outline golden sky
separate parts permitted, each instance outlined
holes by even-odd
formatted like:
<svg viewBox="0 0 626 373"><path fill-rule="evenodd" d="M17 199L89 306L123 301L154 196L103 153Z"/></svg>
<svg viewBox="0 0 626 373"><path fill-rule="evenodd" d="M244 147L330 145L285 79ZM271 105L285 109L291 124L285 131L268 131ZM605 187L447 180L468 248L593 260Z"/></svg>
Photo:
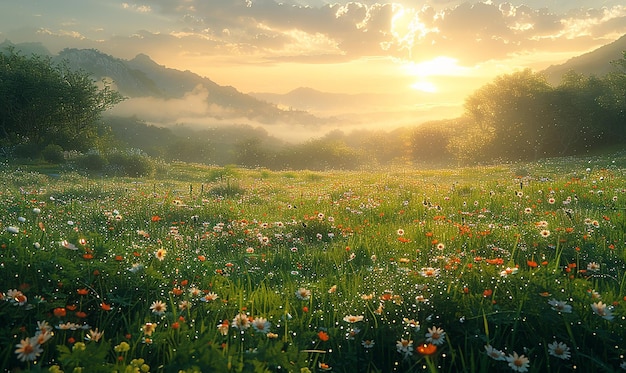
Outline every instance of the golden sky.
<svg viewBox="0 0 626 373"><path fill-rule="evenodd" d="M416 108L438 106L456 116L465 96L498 75L529 67L537 71L610 43L626 33L626 6L623 1L579 0L473 1L437 0L385 2L366 1L284 0L247 0L225 1L188 0L101 1L65 0L46 1L22 0L0 3L0 38L15 42L41 42L54 53L66 47L93 48L120 58L130 59L139 53L147 54L158 63L173 68L192 71L207 77L221 85L230 85L242 92L264 92L285 93L299 87L310 87L324 92L345 93L365 93L409 97L402 104L414 102Z"/></svg>

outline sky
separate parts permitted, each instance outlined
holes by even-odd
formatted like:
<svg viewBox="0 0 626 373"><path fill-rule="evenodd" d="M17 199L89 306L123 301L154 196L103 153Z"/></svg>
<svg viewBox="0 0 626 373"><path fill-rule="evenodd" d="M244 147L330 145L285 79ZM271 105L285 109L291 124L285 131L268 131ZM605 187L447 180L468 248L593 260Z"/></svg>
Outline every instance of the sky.
<svg viewBox="0 0 626 373"><path fill-rule="evenodd" d="M558 0L464 1L450 0L396 1L255 0L214 1L210 0L154 0L132 1L98 0L3 0L0 4L0 40L8 39L13 42L42 42L53 54L66 47L93 48L120 58L129 59L140 53L147 54L159 64L182 70L189 70L209 78L219 84L232 86L242 92L262 92L285 93L299 87L308 87L325 92L358 94L365 93L404 97L415 103L411 110L439 107L444 115L458 115L465 97L497 76L526 68L538 71L610 43L626 33L626 7L623 0Z"/></svg>

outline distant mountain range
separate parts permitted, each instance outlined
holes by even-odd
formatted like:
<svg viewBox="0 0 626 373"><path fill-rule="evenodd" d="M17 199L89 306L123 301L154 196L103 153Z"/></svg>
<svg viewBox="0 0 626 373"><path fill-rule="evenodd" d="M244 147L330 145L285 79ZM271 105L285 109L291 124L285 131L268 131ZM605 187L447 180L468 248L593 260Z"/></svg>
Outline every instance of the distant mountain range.
<svg viewBox="0 0 626 373"><path fill-rule="evenodd" d="M39 43L26 43L14 44L6 39L0 46L0 51L10 46L24 54L37 54L51 57L56 62L67 62L71 68L87 71L97 81L104 79L112 81L115 89L125 96L131 98L183 99L186 95L200 88L206 92L206 107L219 107L220 120L232 118L244 118L264 124L282 123L287 124L312 125L325 124L333 121L333 118L320 118L301 110L283 110L273 104L243 93L230 86L221 86L209 79L189 71L182 71L165 67L156 63L148 55L140 54L130 60L120 59L93 49L65 49L57 55L53 55Z"/></svg>

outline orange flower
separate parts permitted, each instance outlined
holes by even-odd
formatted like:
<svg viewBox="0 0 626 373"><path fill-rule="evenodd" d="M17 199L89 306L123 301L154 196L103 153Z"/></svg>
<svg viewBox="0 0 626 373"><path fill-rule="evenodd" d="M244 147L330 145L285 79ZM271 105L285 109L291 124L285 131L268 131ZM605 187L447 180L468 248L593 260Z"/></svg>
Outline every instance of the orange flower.
<svg viewBox="0 0 626 373"><path fill-rule="evenodd" d="M66 309L61 307L60 307L53 309L53 313L55 317L65 317L66 315Z"/></svg>
<svg viewBox="0 0 626 373"><path fill-rule="evenodd" d="M430 355L434 354L437 350L437 346L431 343L427 344L424 344L417 347L417 350L420 354L425 355Z"/></svg>
<svg viewBox="0 0 626 373"><path fill-rule="evenodd" d="M180 323L178 322L174 322L173 324L172 322L171 328L176 330L177 329L181 328L180 327Z"/></svg>
<svg viewBox="0 0 626 373"><path fill-rule="evenodd" d="M325 331L322 331L318 332L318 338L322 341L324 342L329 340L329 335Z"/></svg>
<svg viewBox="0 0 626 373"><path fill-rule="evenodd" d="M94 258L94 256L90 253L85 253L84 255L83 253L83 258L86 260L90 260Z"/></svg>
<svg viewBox="0 0 626 373"><path fill-rule="evenodd" d="M203 255L198 255L198 257L197 257L199 261L203 262L206 261L206 257Z"/></svg>
<svg viewBox="0 0 626 373"><path fill-rule="evenodd" d="M74 314L79 318L86 318L87 316L88 315L84 312L82 311L78 311Z"/></svg>
<svg viewBox="0 0 626 373"><path fill-rule="evenodd" d="M493 291L494 290L489 289L485 289L483 292L483 297L488 297L492 295Z"/></svg>
<svg viewBox="0 0 626 373"><path fill-rule="evenodd" d="M66 306L67 310L73 311L77 309L77 306L72 304L70 305L68 305Z"/></svg>
<svg viewBox="0 0 626 373"><path fill-rule="evenodd" d="M111 309L111 305L109 304L107 304L103 302L103 303L100 304L100 308L105 311L110 311Z"/></svg>
<svg viewBox="0 0 626 373"><path fill-rule="evenodd" d="M87 295L89 294L89 290L85 288L82 288L77 290L77 293L82 296Z"/></svg>
<svg viewBox="0 0 626 373"><path fill-rule="evenodd" d="M538 263L532 260L528 260L527 263L528 266L532 268L534 268L538 267Z"/></svg>
<svg viewBox="0 0 626 373"><path fill-rule="evenodd" d="M115 258L116 261L123 261L123 256L121 255L116 255Z"/></svg>
<svg viewBox="0 0 626 373"><path fill-rule="evenodd" d="M151 218L151 221L154 222L159 222L161 219L161 217L157 215L153 215Z"/></svg>
<svg viewBox="0 0 626 373"><path fill-rule="evenodd" d="M179 295L183 294L183 290L177 287L175 288L173 288L172 292L175 296L179 296Z"/></svg>

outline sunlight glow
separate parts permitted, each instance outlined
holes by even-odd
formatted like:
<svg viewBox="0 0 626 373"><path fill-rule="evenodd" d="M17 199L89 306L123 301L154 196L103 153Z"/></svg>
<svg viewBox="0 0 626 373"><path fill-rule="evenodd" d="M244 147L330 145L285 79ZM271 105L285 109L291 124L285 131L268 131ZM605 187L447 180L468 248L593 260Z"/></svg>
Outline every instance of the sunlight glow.
<svg viewBox="0 0 626 373"><path fill-rule="evenodd" d="M435 76L455 76L462 75L467 73L467 68L457 65L457 59L444 56L440 56L428 61L417 63L409 63L406 67L410 75L422 77Z"/></svg>
<svg viewBox="0 0 626 373"><path fill-rule="evenodd" d="M412 88L416 90L428 93L434 93L438 91L437 87L431 82L425 81L419 81L412 84L411 87Z"/></svg>

